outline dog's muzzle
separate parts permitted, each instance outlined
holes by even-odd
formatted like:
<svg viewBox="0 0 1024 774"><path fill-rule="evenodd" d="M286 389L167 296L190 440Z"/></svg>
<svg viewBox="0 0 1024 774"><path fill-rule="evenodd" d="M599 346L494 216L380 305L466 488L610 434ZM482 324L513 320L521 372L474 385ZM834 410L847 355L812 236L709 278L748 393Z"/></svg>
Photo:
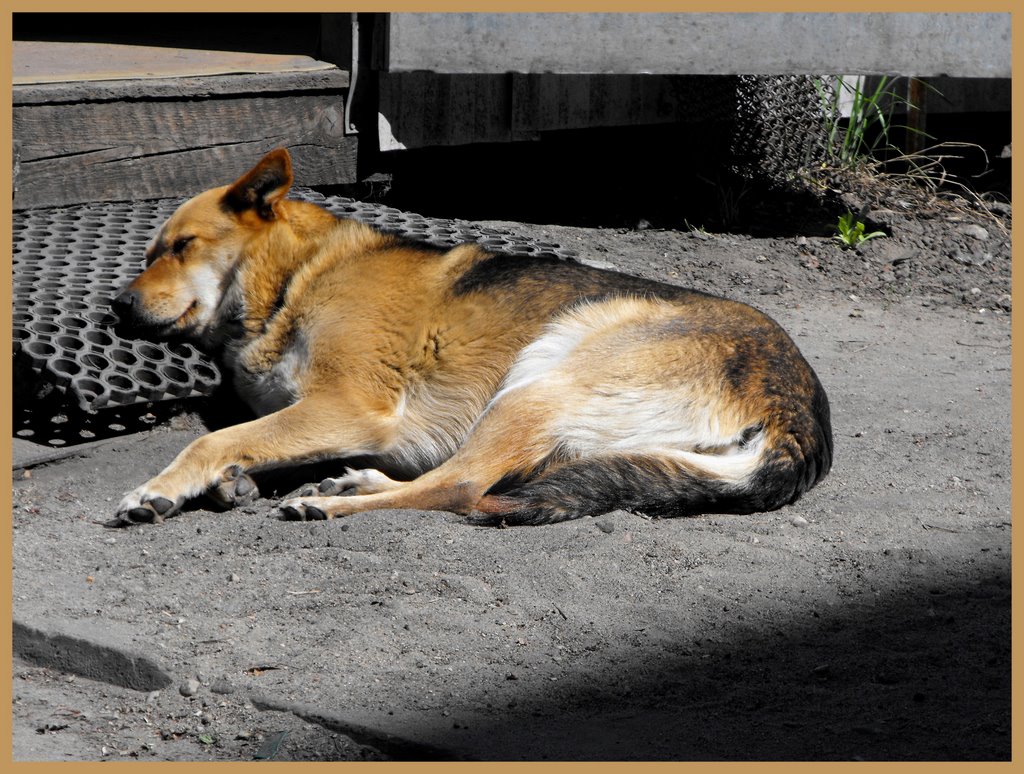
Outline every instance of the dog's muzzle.
<svg viewBox="0 0 1024 774"><path fill-rule="evenodd" d="M140 304L140 295L137 290L126 289L114 298L110 303L111 309L117 317L120 324L125 325L131 325L138 322L138 311Z"/></svg>

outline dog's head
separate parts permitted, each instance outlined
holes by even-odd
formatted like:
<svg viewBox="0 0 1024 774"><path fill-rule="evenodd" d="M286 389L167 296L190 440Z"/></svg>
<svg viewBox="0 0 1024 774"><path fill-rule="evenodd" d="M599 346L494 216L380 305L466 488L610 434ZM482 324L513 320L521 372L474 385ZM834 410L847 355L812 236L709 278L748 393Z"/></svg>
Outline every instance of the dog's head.
<svg viewBox="0 0 1024 774"><path fill-rule="evenodd" d="M231 185L208 190L182 204L165 223L148 247L145 254L146 268L111 303L123 327L143 329L156 337L201 336L214 321L230 275L247 242L270 226L278 217L278 208L293 180L290 156L285 149L277 149L264 156L256 166Z"/></svg>

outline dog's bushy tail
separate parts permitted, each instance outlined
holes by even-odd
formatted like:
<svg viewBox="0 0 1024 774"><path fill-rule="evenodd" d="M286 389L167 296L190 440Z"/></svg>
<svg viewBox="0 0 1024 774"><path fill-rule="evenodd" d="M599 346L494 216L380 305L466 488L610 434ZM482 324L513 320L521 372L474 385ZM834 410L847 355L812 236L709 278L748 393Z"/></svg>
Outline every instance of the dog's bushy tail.
<svg viewBox="0 0 1024 774"><path fill-rule="evenodd" d="M627 453L585 457L552 466L525 481L493 488L479 503L476 510L484 516L479 523L514 525L547 524L621 509L656 516L679 516L713 512L743 514L773 510L793 502L825 476L831 466L832 440L827 421L816 425L809 434L784 433L773 442L764 444L750 473L737 480L723 477L692 463L691 458L655 453Z"/></svg>

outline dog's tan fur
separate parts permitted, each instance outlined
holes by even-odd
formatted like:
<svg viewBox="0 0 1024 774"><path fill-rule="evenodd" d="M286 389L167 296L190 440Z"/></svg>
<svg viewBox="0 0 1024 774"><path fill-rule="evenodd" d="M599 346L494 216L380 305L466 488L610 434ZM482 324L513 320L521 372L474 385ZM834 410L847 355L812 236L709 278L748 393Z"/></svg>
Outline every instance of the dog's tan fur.
<svg viewBox="0 0 1024 774"><path fill-rule="evenodd" d="M191 336L219 354L238 391L260 418L202 436L182 452L163 472L121 500L119 521L159 521L177 512L186 500L206 492L228 506L254 489L246 472L314 460L367 456L413 480L397 481L376 470L349 471L281 504L286 518L330 518L369 509L409 507L483 513L512 524L555 521L622 507L663 514L772 509L793 501L829 471L832 446L828 404L816 376L786 334L764 314L740 303L559 260L494 255L473 244L443 251L390 236L307 203L285 199L293 178L288 152L277 149L232 185L207 191L185 203L169 218L147 252L147 267L114 302L120 317L159 336Z"/></svg>

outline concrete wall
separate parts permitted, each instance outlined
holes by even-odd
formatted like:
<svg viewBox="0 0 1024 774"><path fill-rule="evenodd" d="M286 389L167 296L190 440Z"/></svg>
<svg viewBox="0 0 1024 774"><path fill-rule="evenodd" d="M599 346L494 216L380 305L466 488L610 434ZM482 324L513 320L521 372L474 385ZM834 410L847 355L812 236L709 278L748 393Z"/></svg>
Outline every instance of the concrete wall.
<svg viewBox="0 0 1024 774"><path fill-rule="evenodd" d="M1010 13L531 13L511 14L489 13L391 13L387 66L392 72L423 70L445 73L555 73L774 74L827 73L990 78L1011 76Z"/></svg>

